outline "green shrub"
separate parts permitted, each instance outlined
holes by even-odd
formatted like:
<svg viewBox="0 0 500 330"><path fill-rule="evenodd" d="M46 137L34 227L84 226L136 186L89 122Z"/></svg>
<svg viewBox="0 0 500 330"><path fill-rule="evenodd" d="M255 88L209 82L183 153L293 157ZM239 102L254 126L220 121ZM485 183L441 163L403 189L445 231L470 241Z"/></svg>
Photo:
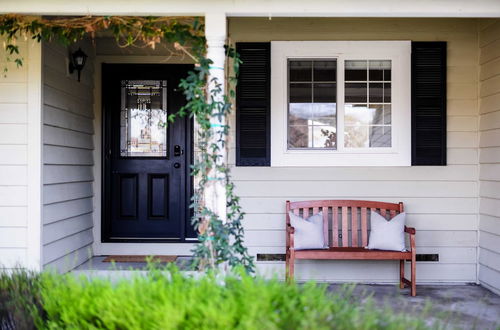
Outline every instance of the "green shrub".
<svg viewBox="0 0 500 330"><path fill-rule="evenodd" d="M9 273L0 271L0 329L35 329L34 316L40 318L42 314L40 290L41 280L39 274L19 269Z"/></svg>
<svg viewBox="0 0 500 330"><path fill-rule="evenodd" d="M352 295L352 287L347 286L338 293L329 293L326 286L309 283L304 285L288 284L275 280L266 280L243 275L225 277L223 281L213 276L205 276L199 279L187 278L175 270L167 271L151 271L149 275L115 282L109 280L78 278L68 275L43 274L41 293L45 313L44 318L39 317L38 324L40 328L55 329L421 329L426 328L423 320L413 319L384 310L376 308L371 303L362 303Z"/></svg>

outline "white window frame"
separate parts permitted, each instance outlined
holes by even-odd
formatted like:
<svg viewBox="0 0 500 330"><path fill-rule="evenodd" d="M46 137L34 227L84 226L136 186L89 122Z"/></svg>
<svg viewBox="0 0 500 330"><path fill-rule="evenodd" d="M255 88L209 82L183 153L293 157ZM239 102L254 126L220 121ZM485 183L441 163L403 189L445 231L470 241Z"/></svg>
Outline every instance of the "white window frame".
<svg viewBox="0 0 500 330"><path fill-rule="evenodd" d="M272 41L271 47L271 166L411 166L411 41ZM337 59L337 150L327 149L288 149L287 137L288 133L288 60L295 59ZM344 60L391 60L392 67L391 78L392 140L391 147L385 148L344 148L344 64Z"/></svg>

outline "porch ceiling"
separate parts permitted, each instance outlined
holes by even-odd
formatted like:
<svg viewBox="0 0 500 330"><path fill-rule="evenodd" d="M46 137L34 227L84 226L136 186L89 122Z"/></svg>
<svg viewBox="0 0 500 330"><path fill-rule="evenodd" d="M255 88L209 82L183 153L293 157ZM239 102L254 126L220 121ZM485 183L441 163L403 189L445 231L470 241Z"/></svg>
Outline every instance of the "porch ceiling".
<svg viewBox="0 0 500 330"><path fill-rule="evenodd" d="M212 12L224 13L228 16L260 16L285 17L289 16L304 17L500 17L500 0L479 0L475 1L465 0L382 0L377 1L369 0L315 0L306 2L302 0L209 0L144 0L140 2L128 0L119 2L119 7L116 0L90 0L75 2L64 0L48 0L44 1L34 0L0 0L0 13L50 14L65 15L138 15L170 16L203 15Z"/></svg>

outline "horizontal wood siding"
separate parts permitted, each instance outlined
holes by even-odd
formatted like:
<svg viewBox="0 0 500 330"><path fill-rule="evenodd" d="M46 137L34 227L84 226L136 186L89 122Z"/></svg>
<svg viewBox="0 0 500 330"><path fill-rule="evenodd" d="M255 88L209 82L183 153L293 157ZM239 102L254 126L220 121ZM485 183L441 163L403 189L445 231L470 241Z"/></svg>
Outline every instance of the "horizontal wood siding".
<svg viewBox="0 0 500 330"><path fill-rule="evenodd" d="M28 159L27 151L28 147L28 80L27 49L25 41L20 41L19 46L25 60L24 65L18 69L14 63L6 63L4 52L0 49L0 66L2 70L6 66L8 70L6 76L0 74L0 268L10 268L27 264L27 239L28 223L27 219L28 183L28 175L27 171ZM0 37L0 42L4 41Z"/></svg>
<svg viewBox="0 0 500 330"><path fill-rule="evenodd" d="M285 253L285 201L321 199L363 199L392 202L404 201L408 217L408 224L417 228L417 253L438 253L440 262L417 262L417 282L476 282L479 177L478 160L478 66L479 60L477 19L380 19L274 18L229 18L229 38L234 42L262 42L274 40L389 40L446 41L448 46L447 71L447 102L448 166L442 166L349 168L345 167L282 167L232 167L232 173L246 216L244 223L246 230L246 243L252 253ZM397 262L361 261L298 261L296 268L297 279L307 279L372 282L398 282ZM258 263L260 271L284 273L284 262L267 261ZM234 164L234 137L231 141L230 163ZM230 126L235 127L233 117Z"/></svg>
<svg viewBox="0 0 500 330"><path fill-rule="evenodd" d="M43 235L42 239L43 249L43 264L45 268L53 268L61 272L67 271L83 263L91 256L93 217L92 201L93 197L93 137L94 133L93 122L93 47L85 42L79 45L89 55L79 83L75 73L68 77L66 70L68 50L60 45L48 43L43 43L43 157L44 161L43 172ZM78 46L72 46L75 51Z"/></svg>
<svg viewBox="0 0 500 330"><path fill-rule="evenodd" d="M480 100L480 186L479 192L480 200L479 268L479 282L500 294L500 20L489 21L482 27L479 33L480 57L480 86L479 90Z"/></svg>

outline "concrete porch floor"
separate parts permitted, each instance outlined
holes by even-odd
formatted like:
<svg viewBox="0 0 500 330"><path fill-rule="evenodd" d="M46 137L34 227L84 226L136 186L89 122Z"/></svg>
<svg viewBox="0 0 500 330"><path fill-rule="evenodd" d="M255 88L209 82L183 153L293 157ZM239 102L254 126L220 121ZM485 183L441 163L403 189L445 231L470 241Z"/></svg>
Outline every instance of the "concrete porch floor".
<svg viewBox="0 0 500 330"><path fill-rule="evenodd" d="M397 312L419 316L425 316L430 326L437 319L447 329L487 329L500 330L500 296L478 285L417 285L417 297L411 297L408 288L401 290L395 285L359 284L354 287L353 295L365 301L370 297L378 308L388 307ZM138 273L143 273L146 269L146 263L115 263L103 262L104 256L96 256L73 270L74 274L105 276L115 279L122 277L126 278ZM175 264L182 270L189 270L190 256L179 256ZM341 289L342 284L329 284L329 290L335 292Z"/></svg>
<svg viewBox="0 0 500 330"><path fill-rule="evenodd" d="M400 290L398 286L392 285L359 284L355 286L353 294L357 297L366 297L371 296L375 305L381 308L388 306L396 312L420 316L424 315L430 324L438 319L445 329L476 329L480 330L487 329L500 329L500 296L478 285L417 285L417 297L411 297L408 288ZM329 288L333 293L341 288L341 284L330 284Z"/></svg>

